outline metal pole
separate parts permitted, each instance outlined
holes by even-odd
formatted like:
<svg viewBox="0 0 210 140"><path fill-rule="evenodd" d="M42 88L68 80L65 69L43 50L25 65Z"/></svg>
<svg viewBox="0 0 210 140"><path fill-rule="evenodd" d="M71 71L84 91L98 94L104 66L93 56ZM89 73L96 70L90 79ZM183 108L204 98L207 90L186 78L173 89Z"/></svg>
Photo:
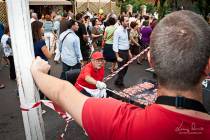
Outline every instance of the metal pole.
<svg viewBox="0 0 210 140"><path fill-rule="evenodd" d="M37 102L39 100L39 96L38 91L35 85L30 71L30 67L32 60L34 57L34 53L32 37L30 20L29 13L29 4L28 0L8 0L6 1L7 5L7 10L10 30L14 59L16 71L17 81L20 100L20 103L25 105ZM45 140L44 126L42 116L41 109L40 105L39 107L33 109L29 111L22 111L23 120L24 124L26 139L29 140Z"/></svg>

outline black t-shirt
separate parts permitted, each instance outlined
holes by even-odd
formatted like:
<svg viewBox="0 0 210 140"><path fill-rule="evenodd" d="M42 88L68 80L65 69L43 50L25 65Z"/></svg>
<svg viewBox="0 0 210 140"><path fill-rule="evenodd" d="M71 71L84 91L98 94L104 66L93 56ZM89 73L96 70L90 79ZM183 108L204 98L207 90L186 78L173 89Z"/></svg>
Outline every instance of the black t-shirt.
<svg viewBox="0 0 210 140"><path fill-rule="evenodd" d="M46 57L42 51L42 47L46 46L45 40L40 40L35 43L34 44L34 50L35 56L39 56L46 61L48 61L47 57Z"/></svg>
<svg viewBox="0 0 210 140"><path fill-rule="evenodd" d="M88 42L83 39L83 35L87 35L87 31L85 25L81 23L78 22L79 28L77 32L75 32L80 39L80 45L81 49L86 46L87 43Z"/></svg>
<svg viewBox="0 0 210 140"><path fill-rule="evenodd" d="M58 34L60 34L67 30L68 28L68 20L66 19L62 19L60 22L60 33Z"/></svg>

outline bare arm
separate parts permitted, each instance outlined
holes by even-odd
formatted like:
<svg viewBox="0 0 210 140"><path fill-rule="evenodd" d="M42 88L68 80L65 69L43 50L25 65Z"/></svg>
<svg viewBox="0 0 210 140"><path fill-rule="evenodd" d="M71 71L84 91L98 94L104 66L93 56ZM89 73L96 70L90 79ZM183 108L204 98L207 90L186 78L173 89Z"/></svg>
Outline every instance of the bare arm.
<svg viewBox="0 0 210 140"><path fill-rule="evenodd" d="M91 76L87 75L86 77L85 75L85 81L91 84L96 85L97 81L93 78Z"/></svg>
<svg viewBox="0 0 210 140"><path fill-rule="evenodd" d="M135 41L136 40L132 37L130 37L131 42L138 46L139 46L139 43Z"/></svg>
<svg viewBox="0 0 210 140"><path fill-rule="evenodd" d="M41 49L44 55L49 59L52 57L54 51L54 47L51 47L49 52L49 50L48 50L47 46L43 46Z"/></svg>
<svg viewBox="0 0 210 140"><path fill-rule="evenodd" d="M97 35L97 29L94 27L91 34L92 38L99 38L99 37L104 35L102 34Z"/></svg>
<svg viewBox="0 0 210 140"><path fill-rule="evenodd" d="M132 54L130 50L130 48L128 51L129 55L129 59L133 58L132 57Z"/></svg>
<svg viewBox="0 0 210 140"><path fill-rule="evenodd" d="M107 37L107 32L105 31L103 36L104 40L105 42Z"/></svg>
<svg viewBox="0 0 210 140"><path fill-rule="evenodd" d="M93 34L91 34L93 38L97 38L103 35L104 34L100 34L98 35L91 33Z"/></svg>
<svg viewBox="0 0 210 140"><path fill-rule="evenodd" d="M119 58L119 56L118 52L115 52L116 58Z"/></svg>
<svg viewBox="0 0 210 140"><path fill-rule="evenodd" d="M54 77L49 75L45 74L49 69L50 67L47 62L38 57L37 59L33 61L31 68L31 71L34 79L37 85L42 92L50 99L54 102L59 105L66 111L70 114L72 115L72 116L80 126L84 126L82 124L82 111L85 101L89 98L83 95L78 91L76 89L74 86L67 82Z"/></svg>

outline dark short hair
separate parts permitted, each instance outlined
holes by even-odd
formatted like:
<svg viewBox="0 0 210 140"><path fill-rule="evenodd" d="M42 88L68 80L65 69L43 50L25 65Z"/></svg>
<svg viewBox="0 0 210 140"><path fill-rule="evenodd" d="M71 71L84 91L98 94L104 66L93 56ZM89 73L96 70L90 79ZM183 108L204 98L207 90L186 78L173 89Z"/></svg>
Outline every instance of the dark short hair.
<svg viewBox="0 0 210 140"><path fill-rule="evenodd" d="M128 16L121 16L120 15L119 20L122 25L122 22L124 22L125 18L126 17Z"/></svg>
<svg viewBox="0 0 210 140"><path fill-rule="evenodd" d="M144 20L142 25L144 26L148 26L149 24L149 20L145 20L145 22Z"/></svg>
<svg viewBox="0 0 210 140"><path fill-rule="evenodd" d="M48 14L46 15L45 16L46 21L51 21L51 16Z"/></svg>
<svg viewBox="0 0 210 140"><path fill-rule="evenodd" d="M71 29L73 25L77 24L76 23L76 21L72 19L68 21L68 28Z"/></svg>
<svg viewBox="0 0 210 140"><path fill-rule="evenodd" d="M114 25L116 22L115 18L111 17L109 17L108 21L109 25Z"/></svg>
<svg viewBox="0 0 210 140"><path fill-rule="evenodd" d="M68 13L67 12L63 12L62 16L64 17L68 17Z"/></svg>
<svg viewBox="0 0 210 140"><path fill-rule="evenodd" d="M134 21L133 21L130 23L130 26L133 30L138 24Z"/></svg>
<svg viewBox="0 0 210 140"><path fill-rule="evenodd" d="M82 13L78 13L76 16L76 20L80 20L83 16L83 14Z"/></svg>
<svg viewBox="0 0 210 140"><path fill-rule="evenodd" d="M191 90L191 91L200 83L203 78L203 74L206 66L208 62L210 55L210 29L205 20L201 16L189 11L182 10L180 11L174 12L168 15L159 22L152 33L150 45L151 49L151 56L155 71L156 72L159 84L169 89L182 91Z"/></svg>
<svg viewBox="0 0 210 140"><path fill-rule="evenodd" d="M87 15L85 17L84 15L84 20L87 21L87 19L91 18Z"/></svg>

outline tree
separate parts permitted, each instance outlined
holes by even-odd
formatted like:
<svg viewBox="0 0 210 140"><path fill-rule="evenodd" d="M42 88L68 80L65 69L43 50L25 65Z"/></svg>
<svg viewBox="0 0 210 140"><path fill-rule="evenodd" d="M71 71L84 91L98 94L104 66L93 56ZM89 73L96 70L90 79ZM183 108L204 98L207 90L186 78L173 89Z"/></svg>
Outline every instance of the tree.
<svg viewBox="0 0 210 140"><path fill-rule="evenodd" d="M156 5L158 8L159 16L160 14L160 19L166 15L168 13L172 11L180 10L183 5L183 7L184 9L193 11L204 16L206 18L208 14L210 11L210 1L208 0L187 0L189 1L183 0L156 0Z"/></svg>

